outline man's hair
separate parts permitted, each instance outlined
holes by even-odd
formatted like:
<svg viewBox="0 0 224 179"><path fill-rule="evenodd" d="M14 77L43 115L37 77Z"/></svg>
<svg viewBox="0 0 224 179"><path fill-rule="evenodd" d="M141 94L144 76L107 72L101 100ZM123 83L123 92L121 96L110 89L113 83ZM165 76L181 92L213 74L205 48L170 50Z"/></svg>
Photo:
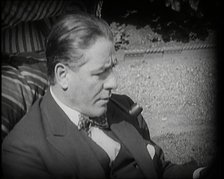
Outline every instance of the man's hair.
<svg viewBox="0 0 224 179"><path fill-rule="evenodd" d="M89 48L99 37L103 37L113 42L113 35L111 30L108 24L103 20L91 15L87 14L68 14L61 17L57 23L53 26L51 31L47 39L46 44L46 54L49 80L52 85L56 82L54 80L55 76L54 71L55 65L59 62L69 66L71 65L75 65L75 67L78 67L85 63L83 59L83 54L84 50Z"/></svg>

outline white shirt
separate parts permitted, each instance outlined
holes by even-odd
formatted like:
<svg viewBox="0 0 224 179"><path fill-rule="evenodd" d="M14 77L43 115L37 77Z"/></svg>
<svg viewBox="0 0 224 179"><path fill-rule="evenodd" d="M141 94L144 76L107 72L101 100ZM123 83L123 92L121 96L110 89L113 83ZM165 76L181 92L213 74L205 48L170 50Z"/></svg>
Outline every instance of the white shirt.
<svg viewBox="0 0 224 179"><path fill-rule="evenodd" d="M108 155L110 159L110 164L115 159L119 152L120 148L120 144L108 136L100 129L96 127L91 127L90 130L90 135L89 137L105 151ZM78 117L80 113L77 111L69 107L61 102L54 94L51 87L50 88L50 92L52 96L55 101L59 106L65 113L72 122L77 126L78 126L79 118L80 117Z"/></svg>

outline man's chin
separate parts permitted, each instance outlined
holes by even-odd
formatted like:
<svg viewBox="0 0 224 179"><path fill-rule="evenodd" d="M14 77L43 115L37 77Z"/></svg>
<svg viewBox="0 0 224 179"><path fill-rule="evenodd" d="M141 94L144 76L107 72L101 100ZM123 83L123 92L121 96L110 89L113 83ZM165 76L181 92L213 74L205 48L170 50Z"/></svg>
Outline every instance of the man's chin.
<svg viewBox="0 0 224 179"><path fill-rule="evenodd" d="M83 111L82 113L90 117L99 117L106 113L107 111L107 106L99 106L101 107L93 108L92 109L87 111Z"/></svg>
<svg viewBox="0 0 224 179"><path fill-rule="evenodd" d="M99 115L97 116L101 116L107 112L107 107L103 107L100 111L99 109Z"/></svg>
<svg viewBox="0 0 224 179"><path fill-rule="evenodd" d="M99 107L95 112L95 117L99 117L106 113L107 111L107 106L101 106L103 107Z"/></svg>

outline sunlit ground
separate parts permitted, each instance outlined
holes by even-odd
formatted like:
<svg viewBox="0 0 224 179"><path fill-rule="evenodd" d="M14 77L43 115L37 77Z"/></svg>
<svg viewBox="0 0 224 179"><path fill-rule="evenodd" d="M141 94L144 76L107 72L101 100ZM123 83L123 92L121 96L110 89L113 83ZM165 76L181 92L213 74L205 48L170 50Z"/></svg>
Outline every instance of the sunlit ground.
<svg viewBox="0 0 224 179"><path fill-rule="evenodd" d="M195 159L201 165L207 165L212 159L215 154L216 149L215 144L216 140L215 135L216 130L214 125L215 121L216 83L216 58L214 49L183 51L181 53L148 55L135 57L126 57L123 59L118 59L120 62L115 70L117 77L118 87L115 92L129 95L132 99L143 107L143 115L148 125L152 139L164 149L166 159L176 163L183 163Z"/></svg>

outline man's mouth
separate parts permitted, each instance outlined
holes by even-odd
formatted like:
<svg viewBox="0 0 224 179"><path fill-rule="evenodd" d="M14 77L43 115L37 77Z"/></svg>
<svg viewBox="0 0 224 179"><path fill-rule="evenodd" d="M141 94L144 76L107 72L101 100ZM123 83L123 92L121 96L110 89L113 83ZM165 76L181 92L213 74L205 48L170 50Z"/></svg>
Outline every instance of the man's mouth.
<svg viewBox="0 0 224 179"><path fill-rule="evenodd" d="M100 98L98 102L103 105L107 104L109 101L109 97L105 98Z"/></svg>
<svg viewBox="0 0 224 179"><path fill-rule="evenodd" d="M102 98L101 100L106 101L104 102L109 102L109 98Z"/></svg>

